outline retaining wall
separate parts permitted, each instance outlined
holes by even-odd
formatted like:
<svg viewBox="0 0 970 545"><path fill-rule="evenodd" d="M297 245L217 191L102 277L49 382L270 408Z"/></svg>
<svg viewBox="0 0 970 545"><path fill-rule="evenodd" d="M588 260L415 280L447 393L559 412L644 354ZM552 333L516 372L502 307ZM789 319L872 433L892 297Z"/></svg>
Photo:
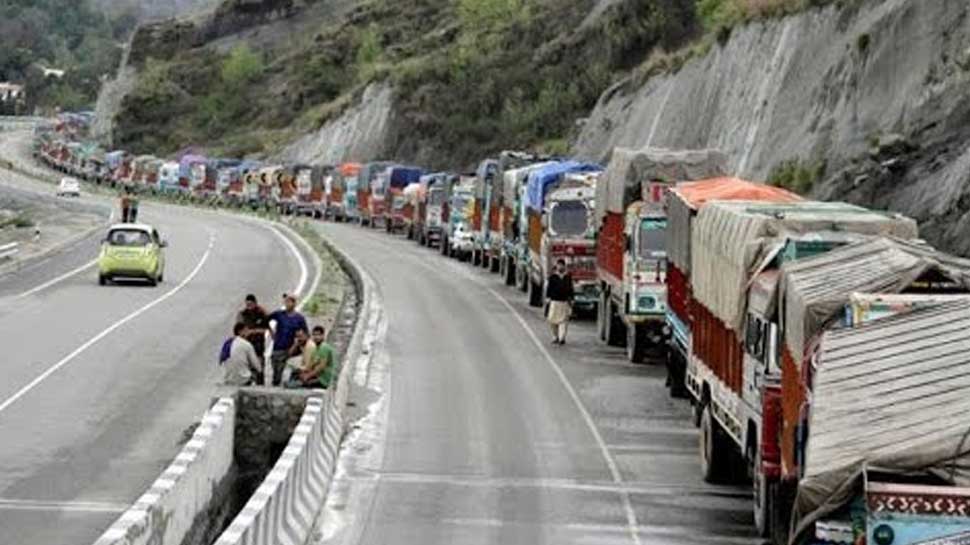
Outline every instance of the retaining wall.
<svg viewBox="0 0 970 545"><path fill-rule="evenodd" d="M235 402L232 397L219 398L205 414L192 436L175 459L142 496L96 541L94 545L192 545L212 542L209 538L220 530L222 524L216 511L229 504L226 500L232 483Z"/></svg>

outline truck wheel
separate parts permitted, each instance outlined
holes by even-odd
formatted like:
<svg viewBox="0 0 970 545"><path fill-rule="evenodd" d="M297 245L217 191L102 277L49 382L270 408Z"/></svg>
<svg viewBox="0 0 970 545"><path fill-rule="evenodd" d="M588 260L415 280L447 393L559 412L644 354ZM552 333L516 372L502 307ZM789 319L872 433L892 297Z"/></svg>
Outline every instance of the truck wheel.
<svg viewBox="0 0 970 545"><path fill-rule="evenodd" d="M527 280L529 286L528 297L529 301L529 305L533 307L542 307L542 295L543 295L541 286L530 279Z"/></svg>
<svg viewBox="0 0 970 545"><path fill-rule="evenodd" d="M701 409L701 430L699 436L702 478L709 483L716 484L726 482L728 461L732 446L720 426L711 414L710 404L706 403Z"/></svg>
<svg viewBox="0 0 970 545"><path fill-rule="evenodd" d="M505 271L505 284L508 286L515 286L515 269L514 264L507 258L503 260Z"/></svg>
<svg viewBox="0 0 970 545"><path fill-rule="evenodd" d="M643 363L645 359L646 347L646 336L644 327L637 324L631 324L626 327L627 337L626 335L627 354L628 360L632 363Z"/></svg>
<svg viewBox="0 0 970 545"><path fill-rule="evenodd" d="M614 303L610 301L607 306L606 323L606 341L609 346L622 347L625 345L626 335L626 326L620 318Z"/></svg>
<svg viewBox="0 0 970 545"><path fill-rule="evenodd" d="M671 398L687 398L687 393L685 382L685 374L686 364L678 351L668 345L665 350L665 357L668 374L667 380Z"/></svg>
<svg viewBox="0 0 970 545"><path fill-rule="evenodd" d="M597 328L599 340L606 343L607 337L607 330L606 313L608 302L608 295L605 290L601 290L597 307Z"/></svg>
<svg viewBox="0 0 970 545"><path fill-rule="evenodd" d="M439 251L442 256L447 255L447 238L443 236L440 240L439 243Z"/></svg>
<svg viewBox="0 0 970 545"><path fill-rule="evenodd" d="M772 510L774 507L774 500L777 493L777 483L773 481L769 481L759 469L760 463L760 456L758 454L754 468L752 481L753 497L753 505L755 526L759 537L766 538L771 537L772 533Z"/></svg>
<svg viewBox="0 0 970 545"><path fill-rule="evenodd" d="M501 261L493 257L490 260L490 269L491 273L495 274L501 272Z"/></svg>

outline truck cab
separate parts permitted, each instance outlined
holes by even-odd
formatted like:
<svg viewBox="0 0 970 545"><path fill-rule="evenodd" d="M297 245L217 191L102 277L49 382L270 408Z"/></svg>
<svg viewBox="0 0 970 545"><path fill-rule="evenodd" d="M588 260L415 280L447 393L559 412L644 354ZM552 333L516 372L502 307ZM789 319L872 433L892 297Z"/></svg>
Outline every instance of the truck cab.
<svg viewBox="0 0 970 545"><path fill-rule="evenodd" d="M448 203L448 221L443 227L443 239L440 253L463 260L471 259L474 246L474 235L472 227L472 222L474 211L475 201L473 180L464 177L452 188Z"/></svg>

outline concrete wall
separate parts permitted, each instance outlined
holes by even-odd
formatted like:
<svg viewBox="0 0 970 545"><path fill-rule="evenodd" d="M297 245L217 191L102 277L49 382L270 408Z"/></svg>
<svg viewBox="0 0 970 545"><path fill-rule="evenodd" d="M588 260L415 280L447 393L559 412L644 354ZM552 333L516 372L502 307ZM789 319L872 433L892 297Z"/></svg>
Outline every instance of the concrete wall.
<svg viewBox="0 0 970 545"><path fill-rule="evenodd" d="M235 403L231 397L222 397L205 414L193 435L172 463L140 498L96 541L95 545L180 545L184 543L207 543L206 538L215 532L212 527L219 524L218 517L210 517L210 507L224 503L232 481Z"/></svg>

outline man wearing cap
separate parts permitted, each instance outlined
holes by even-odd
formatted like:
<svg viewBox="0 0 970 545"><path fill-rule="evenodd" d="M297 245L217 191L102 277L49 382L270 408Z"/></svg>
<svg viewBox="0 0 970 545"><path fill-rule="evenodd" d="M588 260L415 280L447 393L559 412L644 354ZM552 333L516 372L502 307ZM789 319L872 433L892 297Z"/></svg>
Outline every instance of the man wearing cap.
<svg viewBox="0 0 970 545"><path fill-rule="evenodd" d="M309 330L306 321L303 315L296 311L296 297L287 293L284 297L284 309L275 311L268 316L268 321L275 324L273 344L273 350L271 356L271 362L273 370L273 378L272 383L275 387L280 385L284 369L289 355L289 351L293 344L297 331L301 330L309 334Z"/></svg>

